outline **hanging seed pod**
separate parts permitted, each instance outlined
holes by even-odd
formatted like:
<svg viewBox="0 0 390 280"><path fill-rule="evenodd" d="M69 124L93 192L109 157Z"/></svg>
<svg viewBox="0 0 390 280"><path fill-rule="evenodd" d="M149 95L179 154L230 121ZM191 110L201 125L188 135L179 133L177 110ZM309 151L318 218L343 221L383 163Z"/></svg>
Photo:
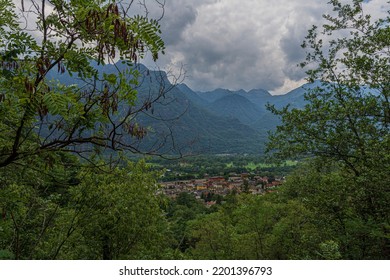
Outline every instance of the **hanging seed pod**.
<svg viewBox="0 0 390 280"><path fill-rule="evenodd" d="M46 71L45 72L44 64L44 60L41 58L40 57L37 61L36 65L37 67L38 72L40 75L44 75Z"/></svg>
<svg viewBox="0 0 390 280"><path fill-rule="evenodd" d="M51 64L51 63L50 59L47 57L45 57L44 62L45 60L45 66L47 70L50 66Z"/></svg>
<svg viewBox="0 0 390 280"><path fill-rule="evenodd" d="M116 50L115 46L112 46L111 53L112 58L114 59L116 55Z"/></svg>
<svg viewBox="0 0 390 280"><path fill-rule="evenodd" d="M117 111L118 109L118 97L115 93L112 97L112 99L111 108L113 113Z"/></svg>
<svg viewBox="0 0 390 280"><path fill-rule="evenodd" d="M48 109L47 107L43 105L44 106L39 107L38 110L39 115L41 120L48 114Z"/></svg>
<svg viewBox="0 0 390 280"><path fill-rule="evenodd" d="M31 94L32 92L33 94L33 84L29 82L27 78L25 80L25 86L26 92Z"/></svg>
<svg viewBox="0 0 390 280"><path fill-rule="evenodd" d="M114 24L114 34L115 38L119 36L120 30L119 32L120 28L120 24L121 26L119 19L115 19Z"/></svg>
<svg viewBox="0 0 390 280"><path fill-rule="evenodd" d="M91 28L90 25L91 25L90 20L88 17L85 22L86 27L86 31L89 32Z"/></svg>
<svg viewBox="0 0 390 280"><path fill-rule="evenodd" d="M106 13L106 18L108 18L111 10L112 9L112 5L114 4L110 4L107 8Z"/></svg>
<svg viewBox="0 0 390 280"><path fill-rule="evenodd" d="M127 29L125 23L122 23L121 26L121 36L125 44L128 44L128 36Z"/></svg>

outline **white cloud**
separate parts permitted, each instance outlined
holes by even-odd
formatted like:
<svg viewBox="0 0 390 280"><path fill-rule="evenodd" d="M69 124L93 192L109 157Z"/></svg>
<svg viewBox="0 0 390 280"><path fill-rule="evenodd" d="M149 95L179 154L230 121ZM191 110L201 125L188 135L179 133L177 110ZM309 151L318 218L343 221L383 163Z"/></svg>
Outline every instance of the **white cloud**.
<svg viewBox="0 0 390 280"><path fill-rule="evenodd" d="M209 90L220 87L232 89L244 89L263 88L279 94L289 90L303 82L304 71L296 65L305 59L305 53L300 46L312 25L322 25L322 14L332 11L326 0L275 0L271 2L266 0L233 0L229 1L207 0L194 1L190 0L173 0L166 2L166 13L162 23L167 45L166 55L161 58L158 64L162 66L183 64L187 70L188 77L185 82L191 87L197 90ZM365 4L365 10L376 18L383 16L385 9L383 0L372 0Z"/></svg>
<svg viewBox="0 0 390 280"><path fill-rule="evenodd" d="M163 19L163 33L178 34L172 45L171 40L167 41L167 55L161 59L160 64L185 64L189 77L186 81L191 87L200 90L208 90L219 87L234 89L242 89L263 88L269 90L275 90L286 85L285 79L301 81L303 73L294 67L304 57L300 45L308 29L321 18L323 7L323 1L313 1L299 0L295 1L275 0L271 2L264 0L228 1L167 1L166 14L166 21L171 22L171 17L180 12L180 5L186 7L184 11L191 10L196 17L183 17L179 29L167 28L171 24L164 25Z"/></svg>

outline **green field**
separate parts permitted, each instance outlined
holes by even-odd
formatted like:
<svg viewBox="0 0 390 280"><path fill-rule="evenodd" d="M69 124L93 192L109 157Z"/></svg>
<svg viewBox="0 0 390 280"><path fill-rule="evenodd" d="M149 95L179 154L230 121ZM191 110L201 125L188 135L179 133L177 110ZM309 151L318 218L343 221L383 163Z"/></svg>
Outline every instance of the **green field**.
<svg viewBox="0 0 390 280"><path fill-rule="evenodd" d="M229 174L234 174L249 173L264 176L285 176L295 169L298 164L298 161L288 160L280 164L269 162L262 156L247 154L249 155L202 155L173 160L168 160L156 157L147 157L146 160L150 169L158 171L165 171L163 178L163 180L168 181L205 178L203 176L229 176ZM141 159L136 157L132 159L135 161Z"/></svg>
<svg viewBox="0 0 390 280"><path fill-rule="evenodd" d="M244 166L246 169L251 170L256 170L256 169L277 167L278 166L274 164L264 163L260 163L250 162L245 166ZM295 166L299 163L296 161L288 160L279 166L284 166L288 167Z"/></svg>
<svg viewBox="0 0 390 280"><path fill-rule="evenodd" d="M246 169L252 171L263 168L271 168L280 166L289 167L296 166L298 163L298 161L287 160L282 164L278 165L270 163L258 162L251 161L244 165L242 166ZM239 166L232 161L228 163L226 163L226 168L232 168L237 167Z"/></svg>

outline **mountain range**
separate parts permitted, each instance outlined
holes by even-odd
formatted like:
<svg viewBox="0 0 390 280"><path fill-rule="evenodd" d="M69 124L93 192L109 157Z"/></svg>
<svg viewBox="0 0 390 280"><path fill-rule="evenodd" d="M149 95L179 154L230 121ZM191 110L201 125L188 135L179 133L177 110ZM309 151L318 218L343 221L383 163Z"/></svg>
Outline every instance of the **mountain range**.
<svg viewBox="0 0 390 280"><path fill-rule="evenodd" d="M266 104L274 104L278 109L289 104L294 108L303 107L305 103L304 96L306 89L317 85L307 84L282 95L272 95L264 89L255 89L248 91L243 90L233 91L226 89L218 89L207 92L196 92L184 84L172 85L164 71L153 71L138 63L136 69L140 72L139 83L137 90L137 105L141 106L145 101L153 99L161 90L166 91L163 98L153 104L149 110L137 115L136 121L149 130L147 136L141 143L138 149L143 150L157 149L164 153L207 154L236 154L249 153L260 154L264 152L268 131L273 131L280 122L277 116L266 110ZM119 70L123 70L128 66L119 62L115 65L95 65L98 70L107 74L115 73ZM67 74L55 77L68 85L77 82L77 78Z"/></svg>
<svg viewBox="0 0 390 280"><path fill-rule="evenodd" d="M266 109L267 104L275 105L276 108L281 108L289 104L293 108L302 108L305 104L304 94L308 88L319 86L315 84L307 84L282 95L272 95L264 89L255 89L248 91L242 90L234 91L226 89L218 89L207 92L194 91L185 84L178 84L169 91L164 104L156 104L154 110L165 120L157 121L149 116L144 116L140 119L142 123L150 127L152 131L157 132L152 142L158 141L158 134L165 135L169 131L173 137L168 146L172 145L186 153L229 154L241 154L246 153L263 154L268 136L268 131L273 131L280 122L279 118ZM149 80L138 89L139 96L143 96L153 88L153 83L162 83L153 78ZM163 77L164 84L170 84L164 72L154 75L152 71L148 70L149 75Z"/></svg>

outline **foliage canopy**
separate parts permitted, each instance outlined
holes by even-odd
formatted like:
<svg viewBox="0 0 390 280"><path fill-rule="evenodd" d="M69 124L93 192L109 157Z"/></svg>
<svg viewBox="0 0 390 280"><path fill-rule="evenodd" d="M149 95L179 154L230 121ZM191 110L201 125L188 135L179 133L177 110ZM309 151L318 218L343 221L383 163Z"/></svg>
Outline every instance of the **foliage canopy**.
<svg viewBox="0 0 390 280"><path fill-rule="evenodd" d="M0 147L0 167L6 166L12 163L20 163L24 160L34 156L47 155L54 151L69 151L80 154L92 151L94 147L99 147L138 152L132 139L140 139L145 136L146 130L138 126L134 117L137 111L147 110L151 107L148 101L137 110L131 109L136 99L137 71L133 68L118 69L116 74L102 73L98 66L119 59L128 66L136 62L148 52L157 60L159 53L164 52L164 43L160 36L160 27L158 21L141 16L130 16L131 5L121 1L96 1L92 2L55 0L51 1L32 1L32 5L26 8L23 1L19 12L11 0L1 0L2 14L0 18L0 103ZM67 84L59 80L61 76L70 75L74 82ZM31 18L36 19L33 27ZM154 98L162 98L163 93Z"/></svg>
<svg viewBox="0 0 390 280"><path fill-rule="evenodd" d="M331 1L336 16L328 15L324 16L328 23L323 26L323 30L319 31L314 25L302 46L308 50L307 59L301 66L310 68L307 73L311 82L319 80L322 85L306 92L306 99L308 103L303 110L285 108L281 110L270 107L271 111L281 116L283 123L271 137L268 149L276 151L275 156L287 157L300 156L317 156L323 158L342 162L344 166L358 177L367 170L386 170L389 166L388 148L390 144L390 105L389 101L390 95L390 52L389 48L390 22L390 16L371 22L371 16L363 11L363 1L354 0L351 4L342 5L340 1Z"/></svg>

